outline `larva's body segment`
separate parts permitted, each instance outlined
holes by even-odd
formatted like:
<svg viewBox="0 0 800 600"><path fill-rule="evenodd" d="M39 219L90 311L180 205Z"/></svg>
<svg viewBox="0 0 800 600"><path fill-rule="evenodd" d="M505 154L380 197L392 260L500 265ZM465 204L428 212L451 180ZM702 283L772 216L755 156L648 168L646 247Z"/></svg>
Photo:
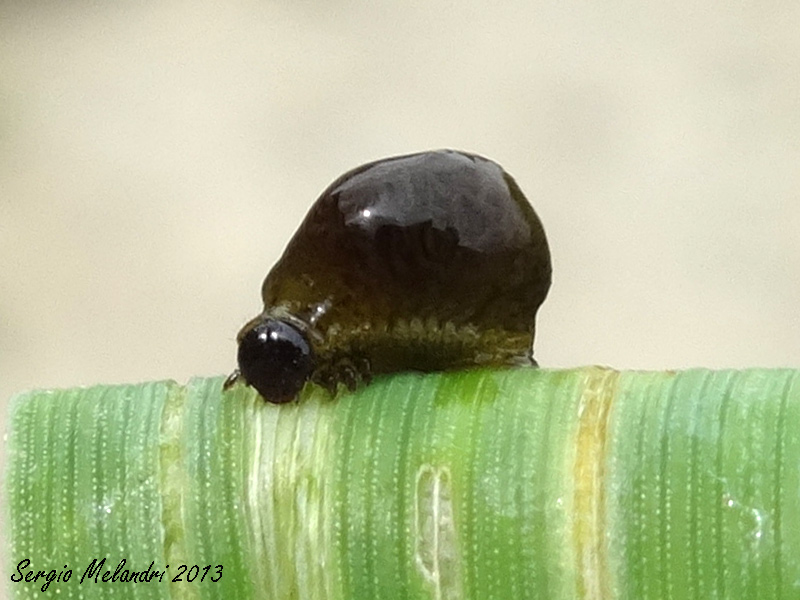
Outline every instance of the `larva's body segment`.
<svg viewBox="0 0 800 600"><path fill-rule="evenodd" d="M371 374L408 370L434 371L478 365L531 363L536 312L546 296L551 282L550 255L542 224L512 178L499 165L483 157L452 151L436 151L386 159L365 165L345 174L328 187L317 200L262 286L264 312L246 325L240 333L240 373L270 401L290 401L308 377L331 388L341 381L350 385ZM256 348L268 344L266 337L243 353L243 340L276 319L297 329L308 342L308 350L289 360L280 377L269 373L261 386L264 359ZM301 356L312 356L312 365L298 370L302 380L284 387L286 394L269 381L290 377L294 364L306 363ZM270 358L265 371L275 370Z"/></svg>

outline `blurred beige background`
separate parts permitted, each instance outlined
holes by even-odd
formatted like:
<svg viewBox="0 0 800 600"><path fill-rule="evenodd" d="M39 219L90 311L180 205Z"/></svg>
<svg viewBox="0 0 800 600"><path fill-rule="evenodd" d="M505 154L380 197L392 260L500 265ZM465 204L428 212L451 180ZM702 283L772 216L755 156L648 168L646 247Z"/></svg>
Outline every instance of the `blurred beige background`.
<svg viewBox="0 0 800 600"><path fill-rule="evenodd" d="M515 176L546 225L554 260L554 285L540 317L536 356L544 367L600 363L620 368L800 366L800 4L769 2L582 3L384 2L196 2L164 0L152 3L6 2L0 5L0 411L6 419L8 397L23 389L223 374L234 368L236 329L260 309L259 284L319 192L344 170L382 156L440 147L462 148L494 158Z"/></svg>

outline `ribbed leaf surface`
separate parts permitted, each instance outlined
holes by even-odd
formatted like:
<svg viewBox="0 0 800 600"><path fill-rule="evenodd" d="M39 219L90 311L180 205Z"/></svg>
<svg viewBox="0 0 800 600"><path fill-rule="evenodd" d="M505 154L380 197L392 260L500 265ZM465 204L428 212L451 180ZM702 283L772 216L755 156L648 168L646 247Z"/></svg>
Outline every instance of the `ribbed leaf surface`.
<svg viewBox="0 0 800 600"><path fill-rule="evenodd" d="M18 563L31 560L21 573L55 572L46 593L65 598L481 599L797 599L800 594L800 371L787 370L630 372L587 368L563 371L520 369L384 377L358 392L334 398L309 387L298 404L269 406L243 386L222 394L220 378L196 379L184 387L168 382L27 393L14 400L5 493L11 528L10 564L4 571L18 578ZM7 583L17 598L40 597L47 579ZM124 581L149 567L166 574L146 582ZM93 558L105 565L84 578Z"/></svg>

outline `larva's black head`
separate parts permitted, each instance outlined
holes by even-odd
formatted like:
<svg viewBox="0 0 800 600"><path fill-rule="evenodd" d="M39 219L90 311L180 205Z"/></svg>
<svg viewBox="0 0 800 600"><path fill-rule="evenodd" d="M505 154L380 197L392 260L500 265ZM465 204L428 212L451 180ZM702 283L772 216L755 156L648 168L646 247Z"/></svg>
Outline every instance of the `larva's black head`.
<svg viewBox="0 0 800 600"><path fill-rule="evenodd" d="M246 382L257 390L262 397L271 403L285 403L293 400L309 378L314 368L315 362L314 352L305 334L297 327L283 320L268 318L257 323L250 329L244 332L239 341L238 360L240 372Z"/></svg>

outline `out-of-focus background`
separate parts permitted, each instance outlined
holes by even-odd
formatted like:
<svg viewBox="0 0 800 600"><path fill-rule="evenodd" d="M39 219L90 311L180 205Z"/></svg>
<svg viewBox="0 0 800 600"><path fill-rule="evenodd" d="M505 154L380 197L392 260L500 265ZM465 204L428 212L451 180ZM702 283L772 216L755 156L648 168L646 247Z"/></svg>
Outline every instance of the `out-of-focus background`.
<svg viewBox="0 0 800 600"><path fill-rule="evenodd" d="M165 0L150 3L4 2L0 8L0 410L5 419L9 396L24 389L223 374L234 368L236 330L260 309L260 284L315 198L339 174L363 162L394 154L444 147L473 151L495 159L516 177L546 225L554 260L554 285L540 315L536 354L543 367L600 363L620 368L800 366L800 4L769 2L728 3L540 2L271 2L239 1L223 3Z"/></svg>

